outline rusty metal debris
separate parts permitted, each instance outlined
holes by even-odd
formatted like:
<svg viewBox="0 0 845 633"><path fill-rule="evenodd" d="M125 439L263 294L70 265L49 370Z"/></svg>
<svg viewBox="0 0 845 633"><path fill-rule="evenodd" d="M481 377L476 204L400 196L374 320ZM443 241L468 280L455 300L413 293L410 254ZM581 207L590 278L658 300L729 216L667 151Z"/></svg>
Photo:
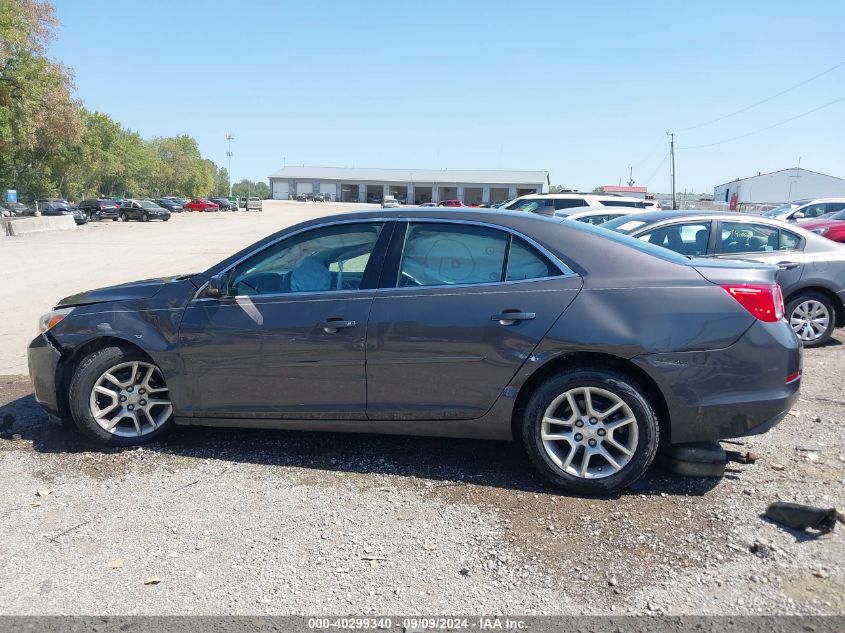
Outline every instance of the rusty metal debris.
<svg viewBox="0 0 845 633"><path fill-rule="evenodd" d="M744 464L753 464L757 461L758 457L756 453L749 451L745 452L735 451L726 451L727 460Z"/></svg>

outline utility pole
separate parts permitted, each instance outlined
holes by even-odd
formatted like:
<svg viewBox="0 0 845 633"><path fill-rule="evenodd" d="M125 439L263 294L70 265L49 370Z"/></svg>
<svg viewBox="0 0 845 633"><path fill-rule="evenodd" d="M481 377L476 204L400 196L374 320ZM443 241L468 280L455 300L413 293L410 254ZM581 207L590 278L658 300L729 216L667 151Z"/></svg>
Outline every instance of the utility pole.
<svg viewBox="0 0 845 633"><path fill-rule="evenodd" d="M675 164L674 141L674 132L666 132L670 137L670 165L671 185L672 207L673 211L677 209L675 181Z"/></svg>
<svg viewBox="0 0 845 633"><path fill-rule="evenodd" d="M231 160L233 154L231 150L231 144L235 137L227 133L226 138L228 142L228 149L227 153L228 161L228 172L227 172L229 184L229 197L233 196L232 195L232 187L231 164Z"/></svg>
<svg viewBox="0 0 845 633"><path fill-rule="evenodd" d="M629 167L629 178L627 183L628 187L632 187L634 184L634 182L632 174L632 167Z"/></svg>

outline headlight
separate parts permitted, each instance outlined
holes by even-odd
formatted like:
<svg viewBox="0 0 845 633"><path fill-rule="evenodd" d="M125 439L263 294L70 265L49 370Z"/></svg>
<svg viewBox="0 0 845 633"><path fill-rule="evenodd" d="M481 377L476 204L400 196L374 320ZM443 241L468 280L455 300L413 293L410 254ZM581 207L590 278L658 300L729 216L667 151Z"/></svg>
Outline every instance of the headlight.
<svg viewBox="0 0 845 633"><path fill-rule="evenodd" d="M41 333L43 333L51 329L65 318L72 312L73 308L63 308L61 309L53 310L41 316L39 320L39 329Z"/></svg>
<svg viewBox="0 0 845 633"><path fill-rule="evenodd" d="M820 235L824 235L828 232L829 228L830 227L824 227L820 228L814 229L811 231Z"/></svg>

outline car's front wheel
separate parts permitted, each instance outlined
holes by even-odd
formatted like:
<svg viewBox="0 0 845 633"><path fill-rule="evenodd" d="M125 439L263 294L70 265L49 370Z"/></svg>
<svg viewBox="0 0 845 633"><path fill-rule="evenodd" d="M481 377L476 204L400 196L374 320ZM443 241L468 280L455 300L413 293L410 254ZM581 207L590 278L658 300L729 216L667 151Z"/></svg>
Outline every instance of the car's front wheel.
<svg viewBox="0 0 845 633"><path fill-rule="evenodd" d="M659 436L657 417L644 389L634 381L619 372L603 368L573 368L551 377L532 394L524 411L522 423L522 439L531 461L546 479L568 492L589 495L609 495L624 489L645 473L655 457Z"/></svg>
<svg viewBox="0 0 845 633"><path fill-rule="evenodd" d="M125 212L121 212L119 216L120 221L125 222L129 221L128 220L128 217L126 213Z"/></svg>
<svg viewBox="0 0 845 633"><path fill-rule="evenodd" d="M69 405L74 422L84 435L101 444L124 446L139 445L157 440L173 426L173 409L168 388L161 371L148 357L139 351L117 347L107 347L90 354L79 365L72 376L69 392Z"/></svg>
<svg viewBox="0 0 845 633"><path fill-rule="evenodd" d="M826 343L830 337L835 326L835 312L832 301L828 297L816 292L809 291L798 295L789 301L786 307L786 313L788 321L793 330L805 347L810 348L818 347Z"/></svg>

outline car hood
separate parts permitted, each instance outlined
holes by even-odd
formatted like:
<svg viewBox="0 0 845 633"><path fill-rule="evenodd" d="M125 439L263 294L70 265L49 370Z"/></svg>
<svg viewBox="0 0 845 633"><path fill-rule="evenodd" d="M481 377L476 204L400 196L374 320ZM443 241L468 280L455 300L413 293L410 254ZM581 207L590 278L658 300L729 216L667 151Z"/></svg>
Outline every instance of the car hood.
<svg viewBox="0 0 845 633"><path fill-rule="evenodd" d="M69 307L108 302L133 300L150 298L156 295L168 284L179 282L189 279L190 275L180 275L180 276L157 278L138 281L92 290L72 295L64 298L58 303L56 307Z"/></svg>

